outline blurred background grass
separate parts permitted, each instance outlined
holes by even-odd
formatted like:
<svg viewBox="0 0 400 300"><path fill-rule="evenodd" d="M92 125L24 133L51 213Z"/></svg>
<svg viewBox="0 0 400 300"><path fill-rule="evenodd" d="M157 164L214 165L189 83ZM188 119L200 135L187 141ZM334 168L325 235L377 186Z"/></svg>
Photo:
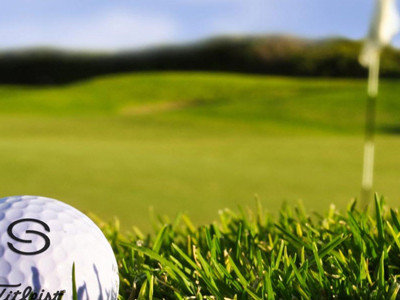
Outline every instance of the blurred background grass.
<svg viewBox="0 0 400 300"><path fill-rule="evenodd" d="M195 73L164 72L108 76L66 86L51 87L1 86L0 150L1 156L0 190L3 195L26 194L43 195L66 201L84 210L93 212L106 219L117 215L125 226L135 225L149 230L149 207L153 207L156 213L173 216L180 211L187 211L199 224L213 220L222 207L253 206L255 193L272 213L285 201L292 202L302 199L312 209L322 211L332 202L343 208L352 197L359 194L362 160L364 95L365 81L358 79L329 79L239 75L216 73ZM379 105L380 133L377 154L376 189L389 197L389 202L395 204L400 191L398 180L400 138L394 133L400 117L399 86L396 80L384 80L382 87L382 100Z"/></svg>

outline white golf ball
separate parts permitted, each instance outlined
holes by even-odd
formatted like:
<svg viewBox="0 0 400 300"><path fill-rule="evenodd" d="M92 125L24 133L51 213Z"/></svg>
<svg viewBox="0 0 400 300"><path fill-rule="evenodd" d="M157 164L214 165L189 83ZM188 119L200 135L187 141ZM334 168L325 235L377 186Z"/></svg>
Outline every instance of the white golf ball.
<svg viewBox="0 0 400 300"><path fill-rule="evenodd" d="M116 300L118 295L119 281L117 264L112 248L99 228L86 216L71 206L53 199L31 196L20 196L0 199L0 300L69 300L73 298L72 277L72 268L75 263L75 278L77 295L79 300Z"/></svg>

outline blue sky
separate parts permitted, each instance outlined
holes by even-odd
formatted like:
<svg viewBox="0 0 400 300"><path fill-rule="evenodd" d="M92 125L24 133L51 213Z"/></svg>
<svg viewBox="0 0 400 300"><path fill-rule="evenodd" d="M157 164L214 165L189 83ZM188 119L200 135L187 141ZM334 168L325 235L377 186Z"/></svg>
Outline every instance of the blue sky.
<svg viewBox="0 0 400 300"><path fill-rule="evenodd" d="M40 46L51 46L75 49L96 49L115 50L147 47L152 46L193 41L219 35L235 35L283 33L315 38L330 36L342 36L359 39L366 35L375 0L15 0L2 2L0 12L0 49ZM398 36L395 41L396 45L400 45Z"/></svg>

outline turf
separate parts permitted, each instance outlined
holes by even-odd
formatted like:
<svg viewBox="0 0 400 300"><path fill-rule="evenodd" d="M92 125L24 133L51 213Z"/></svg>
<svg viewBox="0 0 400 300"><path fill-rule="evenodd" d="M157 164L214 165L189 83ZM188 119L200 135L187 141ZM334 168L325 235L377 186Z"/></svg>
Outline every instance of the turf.
<svg viewBox="0 0 400 300"><path fill-rule="evenodd" d="M363 300L399 299L400 227L398 211L389 208L377 196L373 210L357 207L356 202L349 203L347 210L339 211L334 205L324 214L310 215L301 204L294 207L284 206L275 219L265 212L259 202L256 210L235 213L227 209L220 213L220 221L200 227L194 226L186 215L180 215L171 222L162 219L154 225L155 235L144 235L137 230L128 235L119 234L118 224L101 224L103 230L111 242L118 261L120 274L120 299L215 299L222 300L239 299L248 300L298 299L311 300L336 299Z"/></svg>
<svg viewBox="0 0 400 300"><path fill-rule="evenodd" d="M12 86L0 86L0 195L33 194L57 198L107 219L116 214L127 228L134 224L149 231L149 206L157 212L174 216L180 211L187 211L198 225L215 219L217 210L252 203L255 194L259 195L262 203L272 211L276 211L283 201L294 202L300 198L305 199L308 206L320 211L331 201L343 208L350 198L359 194L363 142L362 137L366 82L361 80L287 78L226 74L188 73L144 73L105 77L64 87L39 88ZM378 111L380 135L377 140L376 190L388 196L389 203L394 203L400 193L400 188L397 181L400 164L398 159L400 112L400 102L396 100L400 87L395 81L383 81Z"/></svg>

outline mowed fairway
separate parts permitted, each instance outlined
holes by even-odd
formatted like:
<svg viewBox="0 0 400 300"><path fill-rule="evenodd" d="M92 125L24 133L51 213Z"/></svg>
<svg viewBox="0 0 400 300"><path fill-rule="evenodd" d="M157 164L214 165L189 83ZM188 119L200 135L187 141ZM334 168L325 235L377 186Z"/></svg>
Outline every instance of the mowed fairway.
<svg viewBox="0 0 400 300"><path fill-rule="evenodd" d="M218 218L218 210L228 207L234 209L239 205L253 207L255 193L272 213L285 201L293 203L300 199L310 208L320 211L327 209L331 202L343 209L351 198L359 195L361 176L363 141L362 137L365 105L365 80L309 79L198 73L139 73L100 78L63 87L40 88L0 86L0 196L23 194L43 195L63 200L87 212L92 212L107 220L117 216L126 228L135 225L145 230L150 230L149 208L153 207L156 214L175 216L179 211L188 212L198 225ZM396 80L382 82L378 111L380 134L377 138L377 151L376 190L387 197L390 204L396 207L400 194L400 139L397 135L400 131L400 86Z"/></svg>

